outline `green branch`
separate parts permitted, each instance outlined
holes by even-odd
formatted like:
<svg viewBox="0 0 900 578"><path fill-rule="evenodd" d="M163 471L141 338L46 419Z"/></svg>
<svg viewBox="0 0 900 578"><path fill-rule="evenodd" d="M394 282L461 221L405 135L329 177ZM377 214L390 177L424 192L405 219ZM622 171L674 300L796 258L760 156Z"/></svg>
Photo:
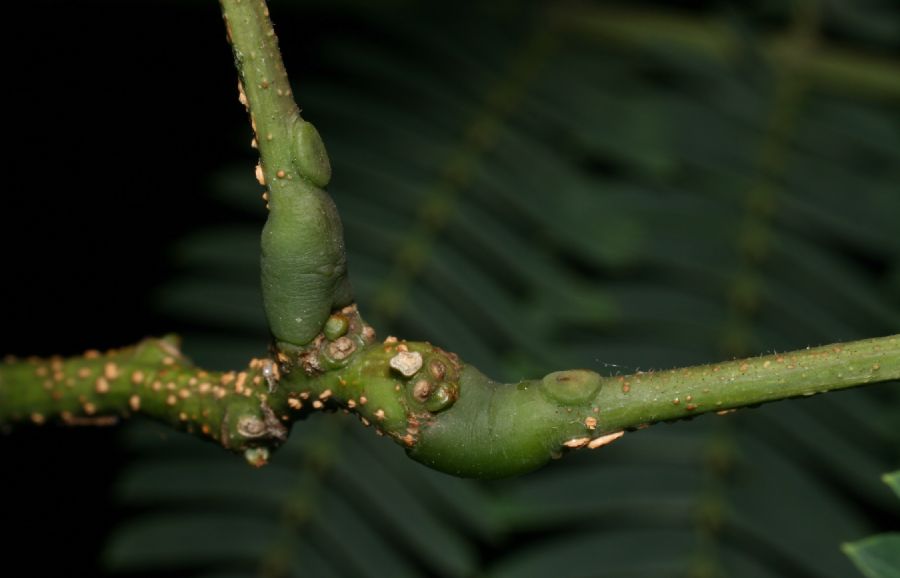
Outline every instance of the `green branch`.
<svg viewBox="0 0 900 578"><path fill-rule="evenodd" d="M334 203L323 189L331 178L331 168L324 146L315 127L301 118L293 97L264 0L221 0L221 6L239 77L239 98L248 110L254 135L253 145L259 149L261 160L256 170L258 182L267 187L266 200L270 213L262 233L261 256L262 289L265 311L273 336L285 346L301 346L310 342L319 333L332 310L350 304L352 296L347 276L342 225Z"/></svg>
<svg viewBox="0 0 900 578"><path fill-rule="evenodd" d="M569 450L601 447L630 430L710 412L724 413L766 402L900 379L900 335L890 336L701 366L612 377L585 370L556 371L540 379L507 384L494 382L456 356L428 343L405 342L390 337L379 343L352 306L331 317L341 330L320 335L311 345L276 360L256 359L242 372L212 373L196 368L180 355L171 339L147 340L133 348L69 359L10 361L0 367L0 424L57 420L64 423L141 413L211 439L261 465L284 438L292 422L306 418L312 411L345 409L358 415L363 424L401 444L412 458L441 471L467 477L494 478L526 473Z"/></svg>
<svg viewBox="0 0 900 578"><path fill-rule="evenodd" d="M375 423L379 430L406 446L411 457L436 469L465 477L496 478L528 472L569 449L596 448L620 437L624 431L641 429L653 423L689 418L707 412L727 413L734 409L792 397L805 396L900 378L900 335L701 366L609 378L587 370L555 371L541 379L508 384L494 382L456 357L428 344L389 341L369 349L344 371L318 380L319 387L328 386L330 396L346 407L359 411L359 399L367 398L367 408L360 414L372 422L372 410L384 410Z"/></svg>
<svg viewBox="0 0 900 578"><path fill-rule="evenodd" d="M265 4L260 0L221 0L223 12L241 80L241 100L247 105L261 158L258 178L267 185L270 213L262 237L262 281L266 313L275 339L271 359L253 359L242 372L209 372L195 366L181 354L174 338L148 339L130 348L69 358L10 360L0 366L0 427L29 423L106 423L141 413L241 453L254 465L265 464L270 451L283 442L292 423L316 411L346 410L403 446L412 458L439 470L461 476L495 478L528 472L569 450L599 447L653 423L689 418L708 412L723 412L776 400L900 379L900 335L701 366L612 377L585 370L558 371L539 379L507 384L494 382L453 354L427 343L407 342L390 337L380 342L350 302L341 226L334 204L323 190L331 170L316 129L301 119L293 100Z"/></svg>
<svg viewBox="0 0 900 578"><path fill-rule="evenodd" d="M23 360L7 358L0 368L0 425L59 423L66 425L112 425L122 418L142 414L167 423L178 429L213 440L226 448L241 452L254 448L275 447L287 437L286 401L270 394L266 374L271 362L255 359L243 371L209 372L195 366L180 351L177 337L169 336L159 339L146 339L134 346L105 352L89 351L80 356L68 358L54 357L48 359L30 358Z"/></svg>

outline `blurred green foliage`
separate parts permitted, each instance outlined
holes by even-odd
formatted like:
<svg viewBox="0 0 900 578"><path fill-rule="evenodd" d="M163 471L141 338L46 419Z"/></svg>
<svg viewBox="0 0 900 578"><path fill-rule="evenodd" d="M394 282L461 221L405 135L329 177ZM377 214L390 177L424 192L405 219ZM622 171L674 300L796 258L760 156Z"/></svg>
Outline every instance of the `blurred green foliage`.
<svg viewBox="0 0 900 578"><path fill-rule="evenodd" d="M732 4L699 1L678 7L652 1L611 6L597 2L272 2L272 12L304 115L321 130L334 165L331 191L345 221L351 276L362 310L382 335L433 341L500 379L513 380L575 366L610 373L654 369L892 333L900 331L900 10L889 0ZM892 384L636 432L600 452L572 455L536 474L502 482L478 483L446 477L406 460L401 450L343 416L321 416L296 426L292 438L270 466L256 472L213 446L137 423L125 433L135 458L117 485L121 504L131 512L110 540L107 557L113 571L136 575L249 576L742 577L841 578L858 575L838 545L898 525L900 506L878 477L900 462L900 388ZM233 222L191 235L176 249L184 274L159 293L160 308L209 329L187 335L186 350L202 363L227 368L265 350L265 329L258 288L258 238L264 212L249 150L209 180L210 195L241 212ZM232 137L244 148L250 129L234 126ZM307 22L318 23L312 45L303 32Z"/></svg>
<svg viewBox="0 0 900 578"><path fill-rule="evenodd" d="M891 532L877 535L842 546L844 552L848 555L867 578L895 578L900 577L900 532ZM886 485L887 483L900 498L900 470L883 476Z"/></svg>

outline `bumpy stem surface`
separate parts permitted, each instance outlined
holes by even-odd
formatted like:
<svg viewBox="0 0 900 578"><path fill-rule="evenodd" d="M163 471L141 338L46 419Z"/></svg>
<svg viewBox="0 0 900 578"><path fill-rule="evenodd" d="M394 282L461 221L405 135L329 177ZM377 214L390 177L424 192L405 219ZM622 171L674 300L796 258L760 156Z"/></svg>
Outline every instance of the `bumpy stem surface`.
<svg viewBox="0 0 900 578"><path fill-rule="evenodd" d="M300 118L289 87L265 3L260 0L220 0L241 80L240 98L248 108L261 158L258 179L267 185L270 210L262 241L262 278L266 312L275 338L271 359L253 359L243 372L206 372L181 355L176 338L146 339L134 347L66 359L7 359L0 367L0 427L25 423L104 424L140 412L240 452L254 465L265 464L270 451L285 439L290 425L313 411L342 409L357 414L362 422L401 444L411 457L431 467L460 476L494 478L529 472L568 450L600 447L631 431L661 421L682 419L708 412L726 413L736 408L900 378L900 335L878 338L702 366L608 378L587 370L556 371L540 379L508 384L494 382L453 354L427 343L406 342L391 337L379 342L350 301L340 220L323 187L330 177L330 165L316 130Z"/></svg>
<svg viewBox="0 0 900 578"><path fill-rule="evenodd" d="M134 414L144 414L188 432L208 438L233 451L274 447L286 438L288 421L286 400L270 394L266 377L271 373L271 362L254 358L244 371L209 372L195 366L181 354L177 337L169 336L159 339L146 339L134 346L105 352L89 351L80 356L68 358L54 357L48 359L30 358L22 360L7 358L0 368L0 427L29 421L38 425L55 422L67 425L111 425Z"/></svg>
<svg viewBox="0 0 900 578"><path fill-rule="evenodd" d="M414 459L439 470L465 477L494 478L526 473L569 450L600 447L628 432L658 422L689 418L706 412L728 413L732 409L900 378L900 335L878 338L694 367L610 377L584 370L557 371L539 379L507 384L494 382L450 353L427 343L405 342L390 337L380 343L352 306L332 315L337 329L316 338L309 346L268 359L256 359L242 372L214 373L202 371L181 356L172 339L147 340L133 348L63 360L10 360L0 367L0 424L57 421L69 424L141 412L217 442L232 450L242 452L257 466L282 442L292 422L307 416L311 411L344 409L358 415L363 424L401 444Z"/></svg>
<svg viewBox="0 0 900 578"><path fill-rule="evenodd" d="M266 199L270 211L262 236L261 270L264 305L270 328L277 341L287 346L302 346L312 341L322 328L332 310L349 304L352 297L346 273L346 262L342 226L335 205L324 190L331 177L330 163L319 135L313 125L303 120L295 103L264 0L221 0L221 6L239 77L239 97L249 113L254 136L253 145L259 149L261 160L256 172L257 180L267 188Z"/></svg>

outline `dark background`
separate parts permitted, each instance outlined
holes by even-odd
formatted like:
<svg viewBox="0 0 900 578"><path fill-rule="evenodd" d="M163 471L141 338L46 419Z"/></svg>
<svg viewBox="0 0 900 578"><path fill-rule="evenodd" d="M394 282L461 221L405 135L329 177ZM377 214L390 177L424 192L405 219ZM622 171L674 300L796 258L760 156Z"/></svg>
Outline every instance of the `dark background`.
<svg viewBox="0 0 900 578"><path fill-rule="evenodd" d="M2 351L20 355L76 354L88 348L111 348L185 327L155 307L152 294L173 274L172 243L193 229L228 218L228 211L202 195L209 173L237 152L233 126L244 121L244 113L236 101L235 77L216 2L87 2L37 1L17 4L5 19L3 41L7 148L2 199L2 243L7 268L3 278ZM99 574L98 553L118 515L109 490L124 457L113 430L87 427L70 429L26 427L0 438L3 499L0 515L10 532L1 551L34 564L30 571L40 575Z"/></svg>

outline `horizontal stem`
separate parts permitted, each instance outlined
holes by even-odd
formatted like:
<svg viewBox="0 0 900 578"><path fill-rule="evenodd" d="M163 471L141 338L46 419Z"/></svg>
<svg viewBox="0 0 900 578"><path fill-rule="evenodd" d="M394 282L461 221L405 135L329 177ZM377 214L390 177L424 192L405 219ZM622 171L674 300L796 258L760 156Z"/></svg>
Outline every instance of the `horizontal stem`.
<svg viewBox="0 0 900 578"><path fill-rule="evenodd" d="M711 411L725 411L793 397L808 396L878 382L900 379L900 335L882 337L727 362L655 372L639 372L631 375L605 378L598 399L603 408L603 430L610 431L634 428L649 423L685 418Z"/></svg>
<svg viewBox="0 0 900 578"><path fill-rule="evenodd" d="M0 366L0 427L29 422L34 424L57 423L65 425L109 425L135 414L142 414L213 441L237 452L261 445L276 445L286 437L286 400L270 393L265 379L263 360L253 360L246 370L237 372L209 372L195 366L180 352L178 339L172 335L160 339L148 338L134 346L105 352L89 351L74 357L29 358L22 360L8 358Z"/></svg>
<svg viewBox="0 0 900 578"><path fill-rule="evenodd" d="M808 395L871 383L900 379L900 335L885 337L728 362L657 372L642 372L626 376L602 377L592 371L574 370L551 373L540 380L528 380L512 384L493 383L469 366L460 371L460 397L454 406L427 423L409 454L431 466L453 474L471 477L502 477L530 471L570 449L597 448L622 436L623 432L642 428L657 422L688 418L709 411L722 412L775 400Z"/></svg>
<svg viewBox="0 0 900 578"><path fill-rule="evenodd" d="M652 423L688 418L707 412L723 412L777 400L900 379L900 335L877 338L687 368L605 377L584 369L555 372L542 378L506 384L494 382L450 353L427 343L405 342L391 337L380 343L352 306L337 314L343 321L340 331L322 335L306 348L277 351L275 360L255 359L240 372L205 372L181 355L173 338L148 339L134 347L72 358L9 360L0 366L0 424L59 422L75 424L142 413L245 454L256 465L264 463L269 450L283 442L290 424L317 410L347 410L405 448L410 457L442 471L466 477L496 478L528 472L571 449L599 447L621 436L621 432L640 429Z"/></svg>

